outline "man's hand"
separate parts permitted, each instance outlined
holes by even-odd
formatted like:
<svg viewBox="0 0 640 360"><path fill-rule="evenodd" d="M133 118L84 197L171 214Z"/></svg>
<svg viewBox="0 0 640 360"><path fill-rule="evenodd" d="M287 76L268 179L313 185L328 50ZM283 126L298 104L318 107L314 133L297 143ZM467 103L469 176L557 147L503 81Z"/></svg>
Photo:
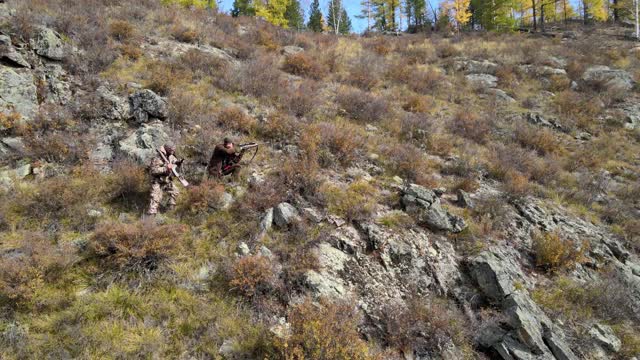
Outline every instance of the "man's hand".
<svg viewBox="0 0 640 360"><path fill-rule="evenodd" d="M167 164L167 168L170 172L171 171L175 168L175 165L173 164Z"/></svg>

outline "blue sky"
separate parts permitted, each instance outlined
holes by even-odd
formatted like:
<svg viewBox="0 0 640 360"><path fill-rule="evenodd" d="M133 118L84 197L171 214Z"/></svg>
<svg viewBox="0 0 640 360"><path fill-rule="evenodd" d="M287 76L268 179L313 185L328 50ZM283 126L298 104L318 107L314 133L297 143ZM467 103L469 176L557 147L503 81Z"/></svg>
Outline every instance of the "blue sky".
<svg viewBox="0 0 640 360"><path fill-rule="evenodd" d="M343 0L343 4L352 22L354 32L363 32L366 28L366 19L361 20L354 17L360 13L360 0ZM221 10L225 12L230 12L233 6L233 0L221 0L220 2ZM308 16L309 8L312 0L300 0L301 5L305 12L305 16ZM329 0L320 0L321 8L324 14L326 15Z"/></svg>

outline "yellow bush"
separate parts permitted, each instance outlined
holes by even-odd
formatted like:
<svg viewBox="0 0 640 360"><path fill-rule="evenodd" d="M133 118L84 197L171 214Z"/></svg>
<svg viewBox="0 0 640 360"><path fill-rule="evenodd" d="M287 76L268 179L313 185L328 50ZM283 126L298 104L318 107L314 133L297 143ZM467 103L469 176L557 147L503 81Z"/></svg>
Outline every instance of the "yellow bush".
<svg viewBox="0 0 640 360"><path fill-rule="evenodd" d="M354 306L348 303L333 303L322 299L318 305L308 299L303 303L294 307L289 314L288 319L291 325L291 335L285 340L277 340L277 346L285 360L302 360L306 359L323 360L362 360L374 358L365 341L361 339L357 329L360 317Z"/></svg>
<svg viewBox="0 0 640 360"><path fill-rule="evenodd" d="M217 209L221 209L224 190L224 186L215 181L206 181L201 184L190 186L187 190L185 195L180 198L177 205L176 212L188 218L190 216L202 214L206 214Z"/></svg>
<svg viewBox="0 0 640 360"><path fill-rule="evenodd" d="M321 186L320 191L326 201L329 211L334 214L344 217L349 220L356 220L369 217L375 210L378 192L377 189L366 181L361 180L351 184L345 188L340 187L326 183Z"/></svg>
<svg viewBox="0 0 640 360"><path fill-rule="evenodd" d="M579 245L573 240L563 238L556 232L542 234L534 234L533 239L533 248L536 260L536 265L549 271L555 271L564 268L568 268L582 261L585 253L588 249L588 243L584 242Z"/></svg>
<svg viewBox="0 0 640 360"><path fill-rule="evenodd" d="M244 296L251 298L260 293L268 289L272 283L275 275L268 258L261 256L246 256L236 261L232 266L229 285L234 289Z"/></svg>
<svg viewBox="0 0 640 360"><path fill-rule="evenodd" d="M113 20L109 25L109 34L114 38L119 41L123 41L123 42L128 40L135 35L136 28L132 24L127 21L121 20Z"/></svg>

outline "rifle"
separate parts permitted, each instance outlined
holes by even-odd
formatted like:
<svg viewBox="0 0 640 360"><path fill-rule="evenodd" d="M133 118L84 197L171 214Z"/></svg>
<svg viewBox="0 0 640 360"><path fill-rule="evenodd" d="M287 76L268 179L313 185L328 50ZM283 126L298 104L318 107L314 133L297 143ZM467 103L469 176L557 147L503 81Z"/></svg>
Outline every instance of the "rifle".
<svg viewBox="0 0 640 360"><path fill-rule="evenodd" d="M240 149L240 153L239 156L240 158L244 155L245 151L255 148L256 149L252 157L249 161L249 163L253 161L257 154L259 149L259 146L262 145L269 144L267 143L263 143L249 142L251 143L239 144L238 147ZM239 161L239 159L238 158L238 163Z"/></svg>
<svg viewBox="0 0 640 360"><path fill-rule="evenodd" d="M173 168L171 170L173 174L179 181L184 187L188 187L190 185L187 180L178 173L175 167L171 167ZM156 149L156 150L166 164L170 164L169 160L167 158L163 152L158 149Z"/></svg>

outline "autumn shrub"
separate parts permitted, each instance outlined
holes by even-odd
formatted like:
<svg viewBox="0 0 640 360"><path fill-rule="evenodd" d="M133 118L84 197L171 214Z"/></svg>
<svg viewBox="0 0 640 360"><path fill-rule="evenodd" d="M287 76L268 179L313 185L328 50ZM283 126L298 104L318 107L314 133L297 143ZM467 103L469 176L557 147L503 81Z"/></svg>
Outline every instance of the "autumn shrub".
<svg viewBox="0 0 640 360"><path fill-rule="evenodd" d="M283 70L291 74L311 78L316 80L320 80L326 76L327 72L323 65L316 61L315 59L303 52L300 52L295 54L289 55L285 58Z"/></svg>
<svg viewBox="0 0 640 360"><path fill-rule="evenodd" d="M416 44L407 46L401 49L401 53L408 63L412 65L419 64L425 64L433 62L437 59L437 55L434 48L429 46L425 44Z"/></svg>
<svg viewBox="0 0 640 360"><path fill-rule="evenodd" d="M41 233L24 233L19 235L18 241L0 255L0 307L17 308L25 306L45 283L54 283L60 280L77 259L73 246L69 243L58 243L53 239Z"/></svg>
<svg viewBox="0 0 640 360"><path fill-rule="evenodd" d="M147 70L149 74L144 85L150 89L162 96L169 95L172 90L178 88L183 83L189 82L191 79L191 74L183 69L178 64L160 60L149 63Z"/></svg>
<svg viewBox="0 0 640 360"><path fill-rule="evenodd" d="M146 205L150 189L149 182L149 178L146 168L128 160L122 160L113 165L112 170L105 178L104 191L106 195L113 203L118 204L128 209L142 210Z"/></svg>
<svg viewBox="0 0 640 360"><path fill-rule="evenodd" d="M457 346L465 358L474 359L472 345L472 335L467 321L462 313L453 305L449 304L443 299L409 299L407 307L390 305L382 311L381 315L385 325L385 337L394 348L401 349L419 349L420 353L441 354L452 345Z"/></svg>
<svg viewBox="0 0 640 360"><path fill-rule="evenodd" d="M299 84L291 84L283 91L279 97L279 102L281 107L290 114L297 117L303 117L312 112L321 103L318 94L320 87L319 83L312 81L304 81Z"/></svg>
<svg viewBox="0 0 640 360"><path fill-rule="evenodd" d="M424 142L433 131L433 121L422 114L413 114L409 113L401 117L400 124L400 135L403 140L410 141L415 141L418 143Z"/></svg>
<svg viewBox="0 0 640 360"><path fill-rule="evenodd" d="M227 61L218 57L196 49L190 49L179 57L179 63L184 67L188 69L199 78L207 76L220 76L228 70L229 65Z"/></svg>
<svg viewBox="0 0 640 360"><path fill-rule="evenodd" d="M405 229L410 228L415 224L415 220L409 215L403 211L398 210L394 210L390 212L377 219L376 222L384 226L394 229Z"/></svg>
<svg viewBox="0 0 640 360"><path fill-rule="evenodd" d="M186 43L195 43L199 41L202 35L200 34L198 30L180 23L176 23L171 27L170 32L171 35L175 40Z"/></svg>
<svg viewBox="0 0 640 360"><path fill-rule="evenodd" d="M564 126L579 127L577 128L588 129L594 125L594 120L603 110L601 101L599 101L597 96L590 96L569 90L567 90L557 94L554 98L554 104L557 112L564 117L565 121Z"/></svg>
<svg viewBox="0 0 640 360"><path fill-rule="evenodd" d="M180 215L184 218L190 218L209 213L222 208L223 202L224 186L216 181L208 180L196 185L191 185L178 200L178 203L176 209L176 213Z"/></svg>
<svg viewBox="0 0 640 360"><path fill-rule="evenodd" d="M298 128L298 123L295 118L285 113L279 112L275 112L268 115L266 121L259 123L257 127L257 133L267 139L275 141L289 141L294 138Z"/></svg>
<svg viewBox="0 0 640 360"><path fill-rule="evenodd" d="M426 159L424 151L412 144L407 143L402 145L395 143L390 143L382 146L379 150L382 155L386 157L385 165L392 174L399 176L404 179L423 186L432 187L436 186L437 184L432 176L434 172L435 165Z"/></svg>
<svg viewBox="0 0 640 360"><path fill-rule="evenodd" d="M526 126L518 126L515 132L515 139L524 147L537 151L540 155L553 154L563 154L564 149L561 143L550 129L524 125Z"/></svg>
<svg viewBox="0 0 640 360"><path fill-rule="evenodd" d="M425 94L430 94L435 92L443 82L444 78L445 78L443 74L436 70L431 68L427 69L421 69L413 71L407 82L409 89L418 93Z"/></svg>
<svg viewBox="0 0 640 360"><path fill-rule="evenodd" d="M232 74L232 88L237 88L245 94L261 97L263 96L276 98L279 94L281 85L281 76L274 58L269 56L260 56L242 64L239 70Z"/></svg>
<svg viewBox="0 0 640 360"><path fill-rule="evenodd" d="M376 55L370 54L364 54L358 58L350 67L347 76L346 80L349 84L357 87L363 90L369 91L380 83L380 76L383 72L383 65Z"/></svg>
<svg viewBox="0 0 640 360"><path fill-rule="evenodd" d="M278 347L283 358L294 360L310 359L325 360L365 360L374 358L365 341L361 339L358 329L358 325L360 321L360 316L355 307L347 302L337 302L333 303L322 298L318 304L308 299L302 303L291 308L288 315L288 320L291 326L291 334L286 338L278 341Z"/></svg>
<svg viewBox="0 0 640 360"><path fill-rule="evenodd" d="M220 110L216 116L218 123L224 128L243 133L248 134L254 131L257 125L256 120L250 116L238 106L229 106Z"/></svg>
<svg viewBox="0 0 640 360"><path fill-rule="evenodd" d="M585 253L588 249L588 242L579 243L574 240L562 237L559 233L555 232L542 234L534 233L533 238L533 253L534 251L537 266L547 271L553 272L565 268L569 268L582 261Z"/></svg>
<svg viewBox="0 0 640 360"><path fill-rule="evenodd" d="M519 81L519 73L516 67L512 66L502 66L497 69L496 74L497 79L498 77L498 83L501 88L513 89L518 85Z"/></svg>
<svg viewBox="0 0 640 360"><path fill-rule="evenodd" d="M211 122L211 118L214 117L211 104L207 103L205 99L190 91L183 91L179 89L175 89L170 92L167 100L168 106L168 116L166 122L173 128L184 128L202 124L204 122Z"/></svg>
<svg viewBox="0 0 640 360"><path fill-rule="evenodd" d="M344 110L349 117L355 120L366 123L375 123L379 121L390 114L390 105L384 97L372 95L370 93L355 89L341 90L337 96L336 101L342 110Z"/></svg>
<svg viewBox="0 0 640 360"><path fill-rule="evenodd" d="M350 221L367 219L372 215L376 208L378 191L374 186L363 180L359 180L347 186L340 186L332 185L327 183L323 184L319 190L328 208L329 212L345 218Z"/></svg>
<svg viewBox="0 0 640 360"><path fill-rule="evenodd" d="M256 296L270 291L275 281L276 275L270 261L267 257L257 255L255 256L246 256L237 260L232 264L228 274L229 280L229 286L235 291L248 298L252 298Z"/></svg>
<svg viewBox="0 0 640 360"><path fill-rule="evenodd" d="M436 52L439 58L449 58L461 55L461 51L454 45L449 42L443 41L442 41L437 44L436 48Z"/></svg>
<svg viewBox="0 0 640 360"><path fill-rule="evenodd" d="M566 67L567 74L571 80L579 80L584 72L586 68L586 64L582 61L576 59L569 62Z"/></svg>
<svg viewBox="0 0 640 360"><path fill-rule="evenodd" d="M532 187L528 177L520 172L516 170L511 169L506 171L504 175L503 182L503 189L507 195L513 198L522 198L530 195L532 191Z"/></svg>
<svg viewBox="0 0 640 360"><path fill-rule="evenodd" d="M125 42L135 36L136 30L134 26L130 22L123 20L114 20L109 23L109 32L110 36L119 41Z"/></svg>
<svg viewBox="0 0 640 360"><path fill-rule="evenodd" d="M308 134L316 134L318 137L318 147L315 151L320 157L320 164L325 167L332 167L337 164L348 166L361 157L366 143L366 141L361 131L357 127L345 122L331 123L323 122L311 126L304 131Z"/></svg>
<svg viewBox="0 0 640 360"><path fill-rule="evenodd" d="M424 95L411 95L407 97L402 106L402 108L406 111L414 113L427 113L431 111L435 105L435 101L432 97Z"/></svg>
<svg viewBox="0 0 640 360"><path fill-rule="evenodd" d="M121 44L118 48L122 57L135 61L143 57L144 53L143 52L137 44L132 44L126 43L128 44Z"/></svg>
<svg viewBox="0 0 640 360"><path fill-rule="evenodd" d="M185 225L158 225L150 221L139 221L132 223L108 222L100 224L90 238L86 247L87 257L95 259L101 270L114 271L121 274L128 272L140 275L147 274L159 268L163 262L171 257L175 249L179 247L180 242L186 231Z"/></svg>
<svg viewBox="0 0 640 360"><path fill-rule="evenodd" d="M474 112L465 110L457 112L451 122L449 128L451 132L458 135L481 144L485 143L491 132L492 128L492 123L488 118L481 116Z"/></svg>

